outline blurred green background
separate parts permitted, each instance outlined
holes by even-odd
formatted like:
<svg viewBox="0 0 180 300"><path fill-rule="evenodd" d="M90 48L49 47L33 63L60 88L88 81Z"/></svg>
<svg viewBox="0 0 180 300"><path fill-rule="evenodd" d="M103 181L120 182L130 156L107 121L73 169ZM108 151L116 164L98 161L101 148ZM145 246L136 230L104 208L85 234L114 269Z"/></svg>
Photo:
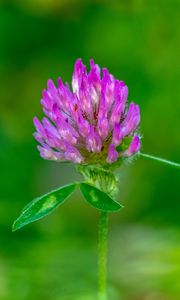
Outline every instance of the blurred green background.
<svg viewBox="0 0 180 300"><path fill-rule="evenodd" d="M106 66L116 77L125 81L130 91L129 99L138 103L141 107L141 129L143 136L143 151L176 161L180 161L180 140L179 129L180 125L179 78L180 73L178 65L180 45L180 6L178 0L124 0L120 1L50 0L0 0L0 171L0 300L96 300L96 283L97 259L96 254L98 213L86 204L78 193L53 214L42 220L26 227L19 232L11 233L11 225L22 209L30 200L60 185L78 178L73 167L42 160L39 156L32 134L34 130L32 123L33 115L42 116L40 104L41 92L48 78L56 79L59 75L66 81L70 81L75 59L81 56L86 65L91 57L101 66ZM109 290L110 300L180 300L180 199L179 195L180 177L179 171L142 158L130 165L121 167L119 200L125 205L125 209L110 218L109 262Z"/></svg>

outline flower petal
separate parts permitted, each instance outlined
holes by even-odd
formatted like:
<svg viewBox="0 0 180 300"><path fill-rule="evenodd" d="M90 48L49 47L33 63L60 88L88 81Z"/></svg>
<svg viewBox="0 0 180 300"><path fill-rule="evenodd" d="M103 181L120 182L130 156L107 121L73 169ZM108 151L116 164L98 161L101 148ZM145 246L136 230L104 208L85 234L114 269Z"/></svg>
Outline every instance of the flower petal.
<svg viewBox="0 0 180 300"><path fill-rule="evenodd" d="M86 137L87 148L89 152L97 152L97 153L101 151L102 145L101 139L100 138L98 134L95 130L94 126L91 126L90 128L90 132L87 138Z"/></svg>
<svg viewBox="0 0 180 300"><path fill-rule="evenodd" d="M122 154L125 156L129 157L133 155L139 151L141 146L140 141L140 139L138 135L135 135L130 145L129 144L129 148Z"/></svg>
<svg viewBox="0 0 180 300"><path fill-rule="evenodd" d="M108 152L108 156L106 160L107 160L108 163L112 163L116 161L117 160L119 155L117 151L115 150L115 146L112 144L110 144Z"/></svg>

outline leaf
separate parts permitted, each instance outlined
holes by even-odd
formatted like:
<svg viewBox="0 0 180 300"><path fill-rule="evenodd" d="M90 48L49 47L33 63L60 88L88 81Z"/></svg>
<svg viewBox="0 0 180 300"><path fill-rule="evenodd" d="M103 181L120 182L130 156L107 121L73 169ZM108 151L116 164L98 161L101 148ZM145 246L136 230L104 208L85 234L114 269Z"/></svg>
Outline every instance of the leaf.
<svg viewBox="0 0 180 300"><path fill-rule="evenodd" d="M107 194L93 186L86 183L81 183L80 185L80 189L84 197L90 205L97 209L108 212L114 212L119 210L124 207L121 204L114 200Z"/></svg>
<svg viewBox="0 0 180 300"><path fill-rule="evenodd" d="M25 206L21 214L18 218L13 224L12 230L15 231L30 223L42 218L46 216L52 212L61 204L73 193L77 186L77 185L78 184L75 183L61 187L46 194L35 199Z"/></svg>

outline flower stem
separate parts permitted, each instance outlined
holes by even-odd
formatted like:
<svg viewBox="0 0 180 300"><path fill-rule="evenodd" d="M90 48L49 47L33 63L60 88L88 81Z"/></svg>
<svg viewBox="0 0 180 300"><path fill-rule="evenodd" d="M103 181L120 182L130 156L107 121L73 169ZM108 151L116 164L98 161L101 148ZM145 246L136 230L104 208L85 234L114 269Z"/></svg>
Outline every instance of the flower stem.
<svg viewBox="0 0 180 300"><path fill-rule="evenodd" d="M98 288L99 296L98 300L108 300L107 295L106 281L107 279L107 249L108 229L108 213L106 212L101 211L100 213L99 220L99 232L98 251L98 269L99 267L98 274Z"/></svg>
<svg viewBox="0 0 180 300"><path fill-rule="evenodd" d="M141 156L149 159L155 160L161 163L169 165L176 168L180 169L180 164L178 163L177 163L164 159L151 155L143 153L140 153Z"/></svg>

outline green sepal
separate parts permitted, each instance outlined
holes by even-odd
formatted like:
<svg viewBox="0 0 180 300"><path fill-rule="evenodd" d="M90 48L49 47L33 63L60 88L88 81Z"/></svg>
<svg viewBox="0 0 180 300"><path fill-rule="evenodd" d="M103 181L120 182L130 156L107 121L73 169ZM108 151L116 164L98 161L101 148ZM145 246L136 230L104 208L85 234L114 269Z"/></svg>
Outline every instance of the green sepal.
<svg viewBox="0 0 180 300"><path fill-rule="evenodd" d="M127 150L131 143L133 138L133 136L128 136L124 138L120 144L120 145L117 146L116 149L118 152L122 152L126 150Z"/></svg>
<svg viewBox="0 0 180 300"><path fill-rule="evenodd" d="M14 222L12 227L12 231L15 231L30 223L40 219L46 216L52 212L61 204L74 192L78 185L77 183L73 183L59 188L48 193L35 199L25 206L20 216Z"/></svg>
<svg viewBox="0 0 180 300"><path fill-rule="evenodd" d="M118 180L117 176L110 171L93 165L87 166L85 166L81 165L77 167L78 172L83 176L85 180L84 182L90 185L95 187L100 190L106 193L112 197L116 196L118 192Z"/></svg>
<svg viewBox="0 0 180 300"><path fill-rule="evenodd" d="M120 210L120 209L124 207L118 202L112 199L109 195L97 188L89 184L85 183L81 183L80 185L80 189L84 197L89 204L95 208L102 211L111 212L115 212Z"/></svg>

